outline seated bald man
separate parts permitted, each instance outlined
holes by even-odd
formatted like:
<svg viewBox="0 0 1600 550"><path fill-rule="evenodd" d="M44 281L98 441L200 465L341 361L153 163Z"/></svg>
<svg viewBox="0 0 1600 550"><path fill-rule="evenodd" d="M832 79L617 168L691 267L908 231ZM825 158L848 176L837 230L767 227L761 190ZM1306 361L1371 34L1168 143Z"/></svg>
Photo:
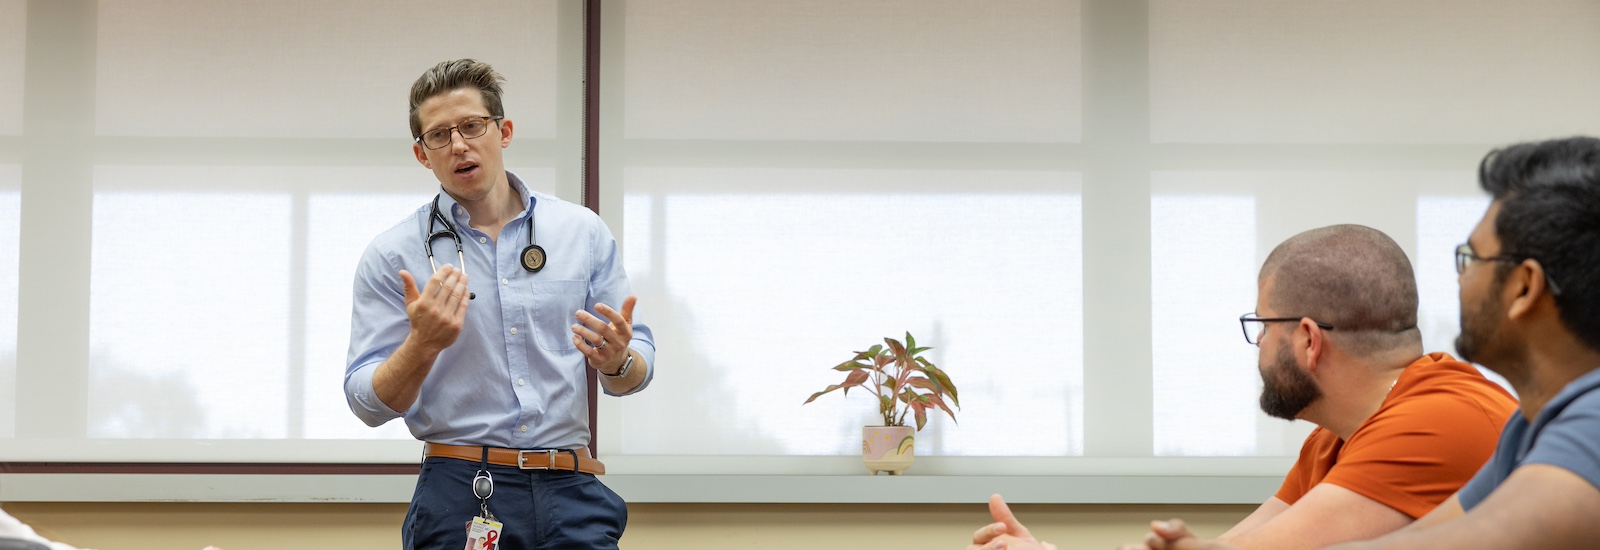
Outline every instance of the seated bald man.
<svg viewBox="0 0 1600 550"><path fill-rule="evenodd" d="M1357 225L1339 225L1301 232L1275 248L1260 270L1256 310L1240 318L1247 342L1260 347L1258 367L1263 381L1260 406L1271 417L1307 420L1319 426L1307 437L1297 462L1276 494L1219 539L1235 547L1249 549L1299 549L1372 538L1399 529L1430 512L1464 485L1492 453L1502 425L1517 406L1515 399L1472 367L1444 353L1424 354L1416 323L1418 299L1412 265L1398 245L1381 231ZM972 549L1054 548L1034 539L996 496L990 499L994 523L975 532Z"/></svg>
<svg viewBox="0 0 1600 550"><path fill-rule="evenodd" d="M1493 458L1453 497L1416 522L1380 538L1336 546L1338 550L1381 550L1431 548L1502 550L1600 547L1600 444L1600 138L1578 137L1513 145L1490 153L1480 165L1480 185L1494 200L1466 242L1456 249L1461 309L1461 332L1455 344L1462 356L1505 376L1523 399L1519 412L1507 422ZM1228 548L1226 544L1200 539L1176 520L1155 523L1143 546L1160 550Z"/></svg>

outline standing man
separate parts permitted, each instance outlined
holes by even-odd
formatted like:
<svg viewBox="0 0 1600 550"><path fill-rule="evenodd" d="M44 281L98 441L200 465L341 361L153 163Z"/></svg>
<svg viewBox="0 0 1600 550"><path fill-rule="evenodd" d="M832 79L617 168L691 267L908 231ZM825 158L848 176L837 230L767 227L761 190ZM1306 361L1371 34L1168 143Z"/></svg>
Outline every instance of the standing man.
<svg viewBox="0 0 1600 550"><path fill-rule="evenodd" d="M403 548L410 550L461 550L472 533L486 536L499 523L495 549L616 548L627 522L626 504L596 478L605 468L588 454L589 435L586 369L595 369L606 394L625 395L640 391L650 382L655 348L649 328L632 320L635 302L612 235L597 215L584 208L532 190L503 167L502 150L511 144L514 124L504 114L501 98L503 78L485 63L463 59L443 62L426 71L410 89L410 120L414 156L441 182L440 194L372 241L357 266L345 392L353 412L371 427L402 417L415 437L427 443L418 483L403 526Z"/></svg>
<svg viewBox="0 0 1600 550"><path fill-rule="evenodd" d="M1236 547L1254 549L1317 548L1339 542L1372 538L1396 530L1429 513L1470 479L1492 452L1502 425L1516 407L1515 399L1472 367L1443 353L1424 354L1417 324L1418 298L1413 270L1403 250L1383 232L1357 225L1339 225L1302 232L1279 245L1267 258L1258 276L1258 302L1254 312L1240 317L1246 341L1260 348L1261 409L1274 418L1307 420L1319 426L1306 439L1299 458L1276 494L1219 539ZM996 495L990 502L995 523L976 531L972 547L987 550L1049 547L1032 539Z"/></svg>
<svg viewBox="0 0 1600 550"><path fill-rule="evenodd" d="M1428 515L1405 528L1376 540L1337 546L1341 550L1436 548L1501 550L1600 547L1600 431L1600 139L1579 137L1515 145L1489 153L1480 166L1480 185L1494 197L1490 207L1456 255L1460 287L1461 333L1455 344L1461 355L1506 377L1522 399L1520 411L1507 422L1493 457L1459 492ZM1180 521L1155 522L1144 546L1158 550L1227 547L1194 537Z"/></svg>

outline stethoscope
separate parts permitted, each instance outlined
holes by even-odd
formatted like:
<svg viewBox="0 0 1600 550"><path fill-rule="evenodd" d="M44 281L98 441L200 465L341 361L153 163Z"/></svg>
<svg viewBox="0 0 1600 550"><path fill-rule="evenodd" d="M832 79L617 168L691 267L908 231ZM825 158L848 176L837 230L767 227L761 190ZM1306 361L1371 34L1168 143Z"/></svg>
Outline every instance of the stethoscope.
<svg viewBox="0 0 1600 550"><path fill-rule="evenodd" d="M437 272L437 265L434 259L433 244L436 239L448 237L454 242L462 272L466 274L465 262L461 238L447 219L443 216L438 207L439 195L436 194L432 204L425 242L425 250L433 270ZM520 257L520 263L525 270L531 273L538 273L546 265L546 251L536 244L533 214L530 210L528 217L529 237L529 245L522 250ZM435 223L444 225L442 230L434 231ZM475 299L475 293L469 293L469 299Z"/></svg>

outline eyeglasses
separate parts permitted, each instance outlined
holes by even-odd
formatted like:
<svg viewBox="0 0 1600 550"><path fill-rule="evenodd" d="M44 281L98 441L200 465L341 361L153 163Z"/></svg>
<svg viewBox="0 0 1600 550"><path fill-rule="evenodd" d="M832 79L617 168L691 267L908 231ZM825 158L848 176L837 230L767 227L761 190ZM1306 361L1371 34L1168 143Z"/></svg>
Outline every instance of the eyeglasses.
<svg viewBox="0 0 1600 550"><path fill-rule="evenodd" d="M1256 317L1254 312L1241 315L1239 319L1246 341L1253 345L1258 345L1265 331L1266 323L1275 322L1299 322L1303 317L1290 317L1262 318ZM1334 330L1334 326L1326 323L1313 321L1322 330Z"/></svg>
<svg viewBox="0 0 1600 550"><path fill-rule="evenodd" d="M502 120L504 116L480 116L463 119L455 126L436 128L428 131L415 140L423 144L430 150L440 149L450 145L452 140L451 135L452 131L460 133L463 139L471 139L483 136L487 131L490 121L497 121Z"/></svg>
<svg viewBox="0 0 1600 550"><path fill-rule="evenodd" d="M1488 257L1477 256L1472 249L1470 243L1464 243L1457 246L1455 250L1455 262L1458 275L1462 275L1473 262L1485 261L1520 262L1530 259L1537 259L1523 255L1508 255L1504 254ZM1553 296L1558 296L1562 293L1560 286L1556 284L1551 270L1547 267L1541 265L1546 280L1546 284Z"/></svg>
<svg viewBox="0 0 1600 550"><path fill-rule="evenodd" d="M1488 257L1477 256L1469 243L1462 243L1455 248L1455 264L1458 275L1463 274L1472 262L1483 261L1520 262L1526 258L1509 255L1499 255Z"/></svg>

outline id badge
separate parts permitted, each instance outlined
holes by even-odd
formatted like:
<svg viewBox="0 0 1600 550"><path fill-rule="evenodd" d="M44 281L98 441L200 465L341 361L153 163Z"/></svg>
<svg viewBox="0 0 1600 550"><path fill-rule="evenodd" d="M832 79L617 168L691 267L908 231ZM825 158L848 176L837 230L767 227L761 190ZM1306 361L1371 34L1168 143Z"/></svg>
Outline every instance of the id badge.
<svg viewBox="0 0 1600 550"><path fill-rule="evenodd" d="M498 548L499 540L503 524L497 521L480 517L474 517L468 532L465 550L494 550Z"/></svg>

